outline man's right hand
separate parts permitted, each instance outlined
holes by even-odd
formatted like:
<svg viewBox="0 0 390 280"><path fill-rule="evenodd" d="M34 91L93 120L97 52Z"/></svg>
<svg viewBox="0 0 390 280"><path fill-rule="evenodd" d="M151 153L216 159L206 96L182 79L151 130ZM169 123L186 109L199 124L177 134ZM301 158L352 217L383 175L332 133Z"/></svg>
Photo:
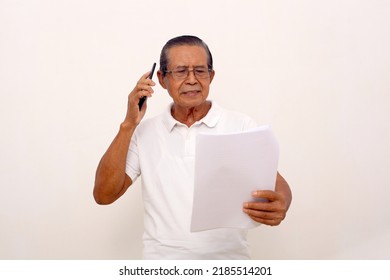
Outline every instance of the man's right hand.
<svg viewBox="0 0 390 280"><path fill-rule="evenodd" d="M128 96L128 105L126 117L123 122L133 127L137 126L140 122L144 116L146 111L147 105L147 99L140 110L138 104L141 98L145 96L148 98L150 98L154 92L152 87L156 85L150 78L149 80L150 70L140 78L135 87Z"/></svg>

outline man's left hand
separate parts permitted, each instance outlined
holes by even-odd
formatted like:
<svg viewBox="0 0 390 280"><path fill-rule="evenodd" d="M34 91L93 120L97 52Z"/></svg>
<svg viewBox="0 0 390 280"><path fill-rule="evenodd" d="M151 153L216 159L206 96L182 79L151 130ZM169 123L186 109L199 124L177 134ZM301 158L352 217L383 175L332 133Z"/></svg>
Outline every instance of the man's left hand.
<svg viewBox="0 0 390 280"><path fill-rule="evenodd" d="M244 204L243 211L248 214L250 218L259 223L268 225L273 226L279 225L284 219L286 215L287 209L286 203L285 199L283 195L277 192L268 190L260 190L252 193L253 198L262 198L269 201L259 202L245 202Z"/></svg>

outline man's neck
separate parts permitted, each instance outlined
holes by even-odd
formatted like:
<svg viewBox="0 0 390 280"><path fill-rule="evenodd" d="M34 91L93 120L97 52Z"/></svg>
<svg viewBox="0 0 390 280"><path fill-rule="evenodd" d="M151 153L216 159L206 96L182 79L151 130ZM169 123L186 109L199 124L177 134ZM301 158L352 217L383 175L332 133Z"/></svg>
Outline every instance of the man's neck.
<svg viewBox="0 0 390 280"><path fill-rule="evenodd" d="M196 122L200 120L205 116L206 116L209 111L211 107L211 103L210 101L206 101L201 104L201 105L193 107L181 107L174 104L171 109L171 114L173 118L189 127L193 125Z"/></svg>

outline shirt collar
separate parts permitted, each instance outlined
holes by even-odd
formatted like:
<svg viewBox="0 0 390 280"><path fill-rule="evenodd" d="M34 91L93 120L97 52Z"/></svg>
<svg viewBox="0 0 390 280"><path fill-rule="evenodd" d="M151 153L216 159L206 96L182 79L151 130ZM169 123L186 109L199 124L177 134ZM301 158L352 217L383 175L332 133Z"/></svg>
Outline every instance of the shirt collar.
<svg viewBox="0 0 390 280"><path fill-rule="evenodd" d="M211 102L212 105L209 111L205 117L195 123L194 125L198 124L202 124L202 123L211 128L216 126L217 123L221 115L223 110L222 109L216 102L212 101ZM163 123L170 133L176 125L185 125L173 118L171 114L171 110L173 103L172 104L171 102L163 114Z"/></svg>

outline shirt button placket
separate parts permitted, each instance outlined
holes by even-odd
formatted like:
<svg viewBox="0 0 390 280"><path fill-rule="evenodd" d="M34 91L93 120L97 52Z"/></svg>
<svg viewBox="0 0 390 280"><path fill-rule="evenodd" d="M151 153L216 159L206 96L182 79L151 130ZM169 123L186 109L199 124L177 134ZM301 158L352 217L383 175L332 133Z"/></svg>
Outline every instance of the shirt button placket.
<svg viewBox="0 0 390 280"><path fill-rule="evenodd" d="M195 133L196 129L195 127L191 127L189 128L188 128L185 141L185 156L194 156L195 154Z"/></svg>

